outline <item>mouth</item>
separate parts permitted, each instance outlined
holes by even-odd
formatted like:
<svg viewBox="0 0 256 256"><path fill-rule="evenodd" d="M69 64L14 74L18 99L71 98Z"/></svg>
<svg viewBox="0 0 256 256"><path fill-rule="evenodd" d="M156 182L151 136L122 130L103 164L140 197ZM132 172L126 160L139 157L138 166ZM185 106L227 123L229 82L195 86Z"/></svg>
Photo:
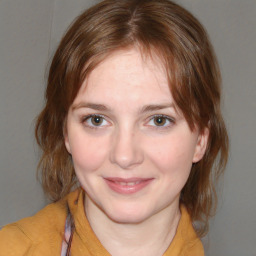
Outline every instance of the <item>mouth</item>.
<svg viewBox="0 0 256 256"><path fill-rule="evenodd" d="M105 180L105 181L111 190L117 193L122 194L131 194L136 193L148 186L154 179L152 178L132 178L126 179L115 177L108 177L103 179Z"/></svg>

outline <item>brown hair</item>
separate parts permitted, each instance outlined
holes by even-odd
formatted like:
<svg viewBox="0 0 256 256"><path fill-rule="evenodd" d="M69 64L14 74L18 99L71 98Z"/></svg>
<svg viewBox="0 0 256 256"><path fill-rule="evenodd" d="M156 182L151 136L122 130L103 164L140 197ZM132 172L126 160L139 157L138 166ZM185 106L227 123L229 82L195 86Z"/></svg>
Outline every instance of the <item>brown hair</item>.
<svg viewBox="0 0 256 256"><path fill-rule="evenodd" d="M181 193L181 202L186 205L193 222L198 221L204 224L198 230L199 236L207 231L209 216L214 213L216 204L215 181L223 171L228 157L228 137L220 109L220 74L219 69L212 46L204 29L197 19L179 5L167 0L105 0L87 10L79 16L68 30L59 45L53 58L49 73L45 106L38 118L35 131L37 140L43 152L39 165L41 172L41 179L44 190L54 202L63 197L71 190L76 181L72 160L65 147L63 133L67 113L80 88L81 84L91 71L109 54L117 49L138 46L142 53L157 53L165 66L171 90L174 100L186 119L192 130L196 125L202 132L206 126L209 130L209 138L206 152L202 160L197 163L193 164L190 176Z"/></svg>

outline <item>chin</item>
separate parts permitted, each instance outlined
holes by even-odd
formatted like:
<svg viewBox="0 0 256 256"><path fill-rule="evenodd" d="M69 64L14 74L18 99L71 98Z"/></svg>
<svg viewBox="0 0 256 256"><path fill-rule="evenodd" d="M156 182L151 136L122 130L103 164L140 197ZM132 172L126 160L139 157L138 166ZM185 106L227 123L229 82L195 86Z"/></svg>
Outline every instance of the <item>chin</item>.
<svg viewBox="0 0 256 256"><path fill-rule="evenodd" d="M113 208L109 211L105 211L105 215L106 214L108 218L117 223L124 224L137 224L142 222L149 218L151 216L150 214L145 212L145 210L140 209L136 208L134 209L129 209L125 208L113 210L115 209Z"/></svg>

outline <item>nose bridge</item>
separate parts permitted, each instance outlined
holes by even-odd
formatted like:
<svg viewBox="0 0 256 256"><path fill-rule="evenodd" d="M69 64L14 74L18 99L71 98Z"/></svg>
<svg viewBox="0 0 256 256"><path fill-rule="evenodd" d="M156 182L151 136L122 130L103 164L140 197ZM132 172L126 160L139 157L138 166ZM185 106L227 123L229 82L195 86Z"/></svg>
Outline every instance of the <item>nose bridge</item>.
<svg viewBox="0 0 256 256"><path fill-rule="evenodd" d="M113 141L111 150L110 155L110 160L113 164L117 164L118 165L123 169L128 169L133 167L143 162L143 153L141 148L138 142L139 136L138 132L135 128L127 126L123 126L117 128L114 135L113 136Z"/></svg>

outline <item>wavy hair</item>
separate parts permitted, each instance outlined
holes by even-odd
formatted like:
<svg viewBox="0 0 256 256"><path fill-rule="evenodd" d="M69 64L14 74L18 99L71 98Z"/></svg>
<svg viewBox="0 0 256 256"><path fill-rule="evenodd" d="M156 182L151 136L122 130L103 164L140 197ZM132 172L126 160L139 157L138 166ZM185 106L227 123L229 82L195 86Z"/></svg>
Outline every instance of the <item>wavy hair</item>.
<svg viewBox="0 0 256 256"><path fill-rule="evenodd" d="M35 131L37 141L42 150L42 155L39 164L39 174L45 192L51 200L56 201L65 196L77 182L71 157L65 148L63 132L68 111L79 90L82 83L96 66L107 56L114 51L131 47L139 47L142 54L159 57L164 65L172 95L177 106L181 110L192 131L197 126L202 132L205 128L209 128L209 137L206 152L201 161L193 164L189 178L181 193L180 201L186 206L194 223L199 221L201 225L197 230L199 237L207 232L209 217L214 214L217 200L215 189L215 182L223 172L228 158L228 136L222 116L220 107L221 93L221 78L218 64L211 44L205 30L197 19L190 13L179 5L167 0L105 0L85 11L76 19L67 31L60 43L53 58L49 71L47 87L45 97L45 106L37 120Z"/></svg>

